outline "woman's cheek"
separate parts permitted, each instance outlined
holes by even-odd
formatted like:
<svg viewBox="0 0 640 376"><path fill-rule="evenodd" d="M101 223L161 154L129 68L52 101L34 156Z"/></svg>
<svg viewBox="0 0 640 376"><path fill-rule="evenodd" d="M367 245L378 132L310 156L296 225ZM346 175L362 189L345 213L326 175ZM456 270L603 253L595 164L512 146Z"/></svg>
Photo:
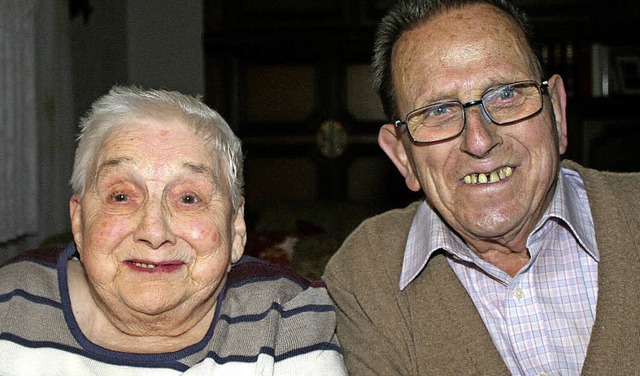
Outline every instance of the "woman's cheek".
<svg viewBox="0 0 640 376"><path fill-rule="evenodd" d="M215 244L219 243L219 233L215 231L212 231L210 235L210 241Z"/></svg>
<svg viewBox="0 0 640 376"><path fill-rule="evenodd" d="M192 240L198 242L204 242L208 243L212 245L217 245L220 241L220 235L217 226L210 222L198 221L193 221L187 224L183 224L179 225L178 231L185 234Z"/></svg>
<svg viewBox="0 0 640 376"><path fill-rule="evenodd" d="M136 224L133 217L124 218L121 216L106 215L99 221L97 229L99 236L114 236L121 235L136 228Z"/></svg>
<svg viewBox="0 0 640 376"><path fill-rule="evenodd" d="M119 242L131 232L133 225L130 219L128 220L121 218L114 218L117 216L103 215L95 218L89 225L85 227L85 241L89 241L88 246L95 240L95 243L102 243L103 247L105 241L110 242Z"/></svg>

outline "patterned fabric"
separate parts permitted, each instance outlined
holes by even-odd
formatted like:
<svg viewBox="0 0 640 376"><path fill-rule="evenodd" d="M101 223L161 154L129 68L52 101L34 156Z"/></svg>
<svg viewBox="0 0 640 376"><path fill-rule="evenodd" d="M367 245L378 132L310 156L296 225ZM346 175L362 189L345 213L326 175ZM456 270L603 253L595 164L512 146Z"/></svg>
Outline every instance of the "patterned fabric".
<svg viewBox="0 0 640 376"><path fill-rule="evenodd" d="M219 297L215 317L209 330L201 341L178 352L155 354L134 354L111 351L91 343L81 332L71 310L66 277L67 261L76 252L72 244L63 252L59 249L50 249L26 255L7 264L0 269L0 375L82 375L86 374L107 375L174 375L179 374L206 375L346 375L340 347L334 334L335 314L324 286L304 279L290 270L245 257L230 270L225 288Z"/></svg>
<svg viewBox="0 0 640 376"><path fill-rule="evenodd" d="M503 271L483 260L468 248L458 236L454 234L425 203L419 208L408 238L400 287L404 288L412 280L435 250L444 249L450 254L449 263L473 300L497 347L513 375L539 374L553 371L562 374L579 374L584 361L591 331L595 319L597 295L597 262L599 258L588 200L582 179L575 171L562 169L553 199L536 229L528 238L527 245L531 258L525 267L513 278ZM422 222L429 222L432 238L421 235L424 228Z"/></svg>

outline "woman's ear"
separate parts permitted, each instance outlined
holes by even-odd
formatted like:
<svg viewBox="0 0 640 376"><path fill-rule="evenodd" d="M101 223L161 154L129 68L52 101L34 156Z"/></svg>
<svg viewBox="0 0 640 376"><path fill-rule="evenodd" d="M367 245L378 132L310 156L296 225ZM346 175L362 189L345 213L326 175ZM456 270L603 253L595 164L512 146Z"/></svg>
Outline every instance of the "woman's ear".
<svg viewBox="0 0 640 376"><path fill-rule="evenodd" d="M403 177L408 188L413 191L418 191L421 189L420 184L416 176L407 148L402 139L402 134L399 129L393 124L384 124L379 131L378 140L378 144L394 164Z"/></svg>
<svg viewBox="0 0 640 376"><path fill-rule="evenodd" d="M559 151L561 155L565 153L568 143L566 112L566 93L563 81L560 75L555 74L548 80L549 86L549 93L553 109L556 125L556 130L558 135L559 147Z"/></svg>
<svg viewBox="0 0 640 376"><path fill-rule="evenodd" d="M70 198L69 205L69 209L72 232L75 244L77 249L80 254L82 250L83 238L83 232L82 213L81 200L77 194L75 194Z"/></svg>
<svg viewBox="0 0 640 376"><path fill-rule="evenodd" d="M234 231L233 235L231 253L231 262L234 263L240 260L243 254L247 239L247 233L246 224L244 218L244 199L243 201L237 210L233 219L233 227Z"/></svg>

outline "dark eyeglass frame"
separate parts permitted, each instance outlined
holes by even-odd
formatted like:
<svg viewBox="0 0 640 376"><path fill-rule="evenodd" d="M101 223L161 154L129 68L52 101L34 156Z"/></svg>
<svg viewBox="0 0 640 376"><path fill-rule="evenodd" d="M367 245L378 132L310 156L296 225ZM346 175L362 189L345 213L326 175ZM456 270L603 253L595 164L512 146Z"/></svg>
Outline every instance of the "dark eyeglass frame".
<svg viewBox="0 0 640 376"><path fill-rule="evenodd" d="M394 124L396 128L406 124L407 130L413 142L418 143L427 143L438 142L454 138L461 134L467 126L466 117L466 110L470 107L480 105L482 113L486 120L497 125L508 125L534 116L541 112L544 106L543 95L548 95L548 81L546 80L539 83L533 80L523 80L509 83L488 89L482 94L481 99L463 103L457 100L432 103L413 110L407 113L404 121L400 120L396 120ZM485 107L484 100L488 94L497 92L502 89L507 87L523 84L533 84L538 90L541 101L540 108L528 115L516 119L503 122L497 122L490 116ZM458 103L462 109L462 126L459 131L455 134L444 138L425 141L417 140L412 133L408 125L409 117L418 112L430 107L436 106L441 103Z"/></svg>

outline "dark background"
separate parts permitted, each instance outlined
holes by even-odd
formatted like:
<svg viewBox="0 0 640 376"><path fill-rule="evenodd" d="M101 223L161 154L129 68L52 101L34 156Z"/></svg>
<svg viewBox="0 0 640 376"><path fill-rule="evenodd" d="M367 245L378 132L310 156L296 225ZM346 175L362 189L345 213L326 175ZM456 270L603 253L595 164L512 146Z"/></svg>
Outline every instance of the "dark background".
<svg viewBox="0 0 640 376"><path fill-rule="evenodd" d="M246 150L247 202L251 203L250 214L257 213L277 201L365 202L381 209L402 205L418 197L406 188L400 176L376 144L376 136L383 119L381 107L370 86L369 63L376 24L392 1L336 0L241 0L219 1L211 0L204 3L204 44L207 100L230 120L243 140ZM630 1L521 1L516 2L529 16L534 28L534 41L549 75L557 72L563 76L569 97L569 149L565 156L593 168L622 171L640 170L640 157L637 103L640 91L638 4Z"/></svg>

